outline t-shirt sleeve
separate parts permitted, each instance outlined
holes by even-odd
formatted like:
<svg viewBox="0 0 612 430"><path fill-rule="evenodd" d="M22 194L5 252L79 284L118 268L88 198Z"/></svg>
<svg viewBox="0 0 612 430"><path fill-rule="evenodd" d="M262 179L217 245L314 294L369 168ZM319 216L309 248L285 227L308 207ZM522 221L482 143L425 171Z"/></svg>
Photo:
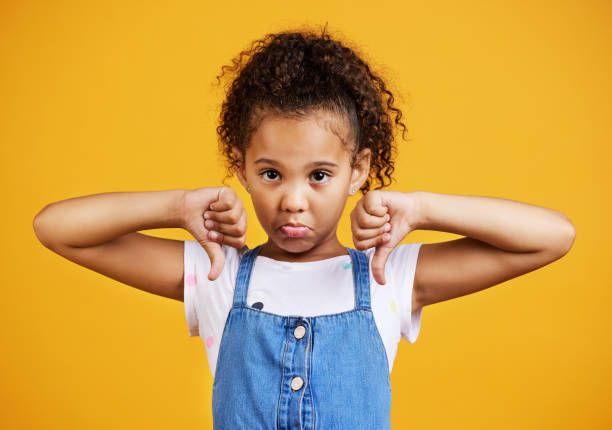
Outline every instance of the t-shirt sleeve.
<svg viewBox="0 0 612 430"><path fill-rule="evenodd" d="M209 256L199 242L194 240L184 241L184 306L189 336L200 336L205 342L208 352L217 348L229 310L232 305L235 280L241 255L249 248L245 246L242 250L223 244L222 248L225 258L224 266L218 278L212 281L208 279L211 265Z"/></svg>
<svg viewBox="0 0 612 430"><path fill-rule="evenodd" d="M190 241L184 241L184 302L185 312L189 336L199 336L199 323L197 315L197 298L196 289L198 282L198 275L196 272L196 266L197 250L194 246L200 246L198 242Z"/></svg>
<svg viewBox="0 0 612 430"><path fill-rule="evenodd" d="M393 278L393 285L396 290L395 294L398 299L400 320L400 329L402 337L411 343L415 343L419 334L421 325L422 307L412 313L412 302L413 288L419 251L422 243L412 243L410 244L402 244L395 248L388 258L387 265L393 268L391 275Z"/></svg>
<svg viewBox="0 0 612 430"><path fill-rule="evenodd" d="M198 336L203 340L206 350L211 374L214 375L220 343L226 320L233 301L234 286L241 256L249 248L245 246L240 250L224 244L222 248L225 258L224 266L218 278L212 281L208 279L211 264L209 256L199 242L194 240L184 241L184 306L189 336Z"/></svg>

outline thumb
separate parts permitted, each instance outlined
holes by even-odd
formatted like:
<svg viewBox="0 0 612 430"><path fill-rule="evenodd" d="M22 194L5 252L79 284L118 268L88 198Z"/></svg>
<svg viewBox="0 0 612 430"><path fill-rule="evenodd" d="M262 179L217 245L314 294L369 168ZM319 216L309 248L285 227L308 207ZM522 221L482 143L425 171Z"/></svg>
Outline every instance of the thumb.
<svg viewBox="0 0 612 430"><path fill-rule="evenodd" d="M373 276L376 282L381 285L384 285L386 282L384 274L384 269L389 256L394 248L394 245L388 244L384 244L376 247L374 255L372 259L372 268Z"/></svg>
<svg viewBox="0 0 612 430"><path fill-rule="evenodd" d="M212 281L218 278L225 264L225 257L221 244L209 238L210 231L205 228L200 217L198 217L196 221L189 222L186 229L192 234L206 252L210 260L211 266L208 276L208 279Z"/></svg>
<svg viewBox="0 0 612 430"><path fill-rule="evenodd" d="M218 278L224 266L225 262L225 256L223 252L221 244L211 241L202 241L201 244L210 258L211 266L210 271L208 275L208 279L212 281Z"/></svg>

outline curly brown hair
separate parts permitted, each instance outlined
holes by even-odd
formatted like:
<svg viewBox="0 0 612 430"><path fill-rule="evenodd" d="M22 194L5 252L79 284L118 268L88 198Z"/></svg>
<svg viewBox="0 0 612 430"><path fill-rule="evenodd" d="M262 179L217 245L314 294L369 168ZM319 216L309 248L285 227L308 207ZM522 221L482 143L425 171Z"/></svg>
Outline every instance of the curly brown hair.
<svg viewBox="0 0 612 430"><path fill-rule="evenodd" d="M316 111L325 111L344 119L348 132L343 136L337 133L351 155L351 166L355 166L357 154L364 148L369 148L371 152L369 176L360 189L363 195L370 190L371 180L376 180L381 188L391 183L396 153L390 113L395 113L395 124L402 127L402 139L407 127L400 121L402 112L393 106L394 98L384 82L356 52L338 40L332 39L326 31L327 23L319 36L308 29L287 31L267 34L261 39L253 41L249 50L242 51L232 62L233 66L222 65L222 74L216 77L218 84L226 71L233 72L236 76L225 89L227 93L220 112L220 124L217 129L220 150L227 160L227 174L224 181L232 176L239 164L232 151L235 146L243 156L253 134L267 115L300 118ZM249 60L243 63L243 56Z"/></svg>

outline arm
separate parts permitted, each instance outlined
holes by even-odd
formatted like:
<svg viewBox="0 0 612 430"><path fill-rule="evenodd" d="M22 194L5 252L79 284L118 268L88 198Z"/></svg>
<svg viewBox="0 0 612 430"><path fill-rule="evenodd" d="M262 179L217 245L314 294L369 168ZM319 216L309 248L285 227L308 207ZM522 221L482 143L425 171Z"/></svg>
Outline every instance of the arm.
<svg viewBox="0 0 612 430"><path fill-rule="evenodd" d="M563 213L542 207L500 198L419 192L404 193L404 198L412 200L407 206L416 208L413 229L445 231L467 237L450 241L422 245L419 254L413 289L413 311L425 306L476 292L542 267L560 258L567 253L573 244L576 232L570 220Z"/></svg>
<svg viewBox="0 0 612 430"><path fill-rule="evenodd" d="M33 222L34 231L42 244L56 253L78 264L119 281L148 292L177 300L183 301L183 241L158 238L138 233L139 230L181 227L181 201L186 189L144 192L112 192L79 197L49 204L36 215Z"/></svg>

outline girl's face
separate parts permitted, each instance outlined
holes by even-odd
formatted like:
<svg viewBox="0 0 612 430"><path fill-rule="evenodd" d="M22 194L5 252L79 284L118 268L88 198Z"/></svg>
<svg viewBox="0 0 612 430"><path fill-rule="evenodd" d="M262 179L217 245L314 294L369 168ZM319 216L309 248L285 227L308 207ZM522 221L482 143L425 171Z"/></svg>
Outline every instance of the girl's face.
<svg viewBox="0 0 612 430"><path fill-rule="evenodd" d="M256 214L269 239L262 249L260 255L284 261L313 261L348 254L337 238L336 229L351 190L358 190L368 177L371 151L366 148L359 153L357 166L350 168L350 155L338 136L331 131L329 125L331 121L339 121L323 111L300 119L291 119L271 116L264 119L252 137L243 162L236 173L244 186L249 188ZM234 154L240 158L240 153L234 148ZM291 228L287 224L304 226Z"/></svg>

